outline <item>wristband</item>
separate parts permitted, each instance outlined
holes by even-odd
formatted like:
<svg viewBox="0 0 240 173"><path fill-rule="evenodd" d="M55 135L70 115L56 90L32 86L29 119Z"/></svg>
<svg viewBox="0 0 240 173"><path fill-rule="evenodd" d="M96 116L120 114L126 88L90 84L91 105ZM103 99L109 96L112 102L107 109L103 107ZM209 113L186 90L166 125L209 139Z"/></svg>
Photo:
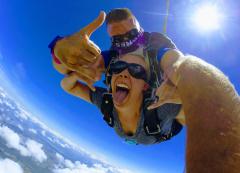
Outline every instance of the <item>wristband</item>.
<svg viewBox="0 0 240 173"><path fill-rule="evenodd" d="M51 54L55 63L60 64L61 64L60 60L58 59L54 53L54 48L57 42L58 41L62 39L63 38L65 37L57 36L50 42L50 44L48 46L49 50L50 48Z"/></svg>
<svg viewBox="0 0 240 173"><path fill-rule="evenodd" d="M55 46L57 41L62 39L63 38L65 37L57 36L56 36L50 43L48 46L48 47L51 51L52 52Z"/></svg>
<svg viewBox="0 0 240 173"><path fill-rule="evenodd" d="M54 52L52 50L51 54L53 59L56 64L62 64L59 59L55 56Z"/></svg>

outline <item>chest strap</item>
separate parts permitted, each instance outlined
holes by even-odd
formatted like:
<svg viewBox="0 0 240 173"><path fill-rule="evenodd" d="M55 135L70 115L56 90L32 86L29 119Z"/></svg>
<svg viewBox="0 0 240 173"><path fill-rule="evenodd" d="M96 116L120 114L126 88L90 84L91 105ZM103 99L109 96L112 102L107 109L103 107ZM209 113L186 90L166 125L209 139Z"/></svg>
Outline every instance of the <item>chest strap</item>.
<svg viewBox="0 0 240 173"><path fill-rule="evenodd" d="M113 109L113 106L112 95L108 93L105 93L104 92L102 101L101 106L101 111L104 116L103 117L104 121L111 127L115 126L114 125Z"/></svg>

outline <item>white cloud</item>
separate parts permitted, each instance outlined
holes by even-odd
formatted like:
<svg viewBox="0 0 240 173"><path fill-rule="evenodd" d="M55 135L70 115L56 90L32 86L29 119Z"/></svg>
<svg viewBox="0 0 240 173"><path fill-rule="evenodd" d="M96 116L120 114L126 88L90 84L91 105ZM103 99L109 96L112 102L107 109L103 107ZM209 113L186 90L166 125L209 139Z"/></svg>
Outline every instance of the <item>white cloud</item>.
<svg viewBox="0 0 240 173"><path fill-rule="evenodd" d="M0 126L0 137L1 137L6 140L6 144L9 148L13 148L19 151L22 156L27 156L32 157L36 160L40 162L42 162L46 160L47 159L47 155L45 153L42 148L42 144L30 139L28 139L25 141L22 140L18 134L11 129L6 126Z"/></svg>
<svg viewBox="0 0 240 173"><path fill-rule="evenodd" d="M31 133L37 134L37 131L35 129L29 128L28 131L33 132Z"/></svg>
<svg viewBox="0 0 240 173"><path fill-rule="evenodd" d="M6 98L7 96L3 88L0 88L0 95L2 98Z"/></svg>
<svg viewBox="0 0 240 173"><path fill-rule="evenodd" d="M44 130L42 130L41 133L45 138L46 136L46 131Z"/></svg>
<svg viewBox="0 0 240 173"><path fill-rule="evenodd" d="M72 149L78 152L83 153L89 156L90 158L99 160L103 164L96 164L92 166L87 165L78 161L74 162L68 159L65 159L61 154L56 154L57 160L58 158L59 163L55 165L53 172L56 173L77 173L81 172L88 173L131 173L130 171L114 167L108 164L98 157L91 154L87 152L78 145L74 143L70 140L64 137L55 131L51 129L38 119L30 113L25 110L22 106L16 103L18 109L20 113L19 115L15 115L19 117L21 121L30 121L36 125L42 128L39 132L44 136L48 138L51 142L59 144L63 147L67 147ZM0 126L0 136L6 141L6 145L10 148L13 148L19 151L22 156L31 157L40 162L47 160L47 156L43 149L43 145L33 140L23 138L18 134L11 129L6 126ZM34 133L35 129L27 129ZM50 135L46 135L46 133L49 134ZM21 126L18 127L21 129Z"/></svg>
<svg viewBox="0 0 240 173"><path fill-rule="evenodd" d="M62 164L64 162L64 158L61 154L57 153L56 152L56 156L58 163Z"/></svg>
<svg viewBox="0 0 240 173"><path fill-rule="evenodd" d="M22 132L24 129L21 124L18 124L17 126Z"/></svg>
<svg viewBox="0 0 240 173"><path fill-rule="evenodd" d="M115 173L133 173L127 170L119 169L118 169L111 167L104 167L103 165L99 164L95 164L91 167L88 166L88 165L80 163L79 161L78 161L74 163L74 167L70 168L71 167L60 168L54 169L53 172L56 173L110 173L108 172Z"/></svg>
<svg viewBox="0 0 240 173"><path fill-rule="evenodd" d="M64 157L58 153L56 153L56 157L58 161L58 163L59 164L55 165L55 169L52 171L55 173L92 173L110 173L108 172L115 173L132 173L131 171L117 168L115 168L111 166L104 166L101 164L95 164L91 167L85 164L78 161L73 162L67 159L64 159Z"/></svg>
<svg viewBox="0 0 240 173"><path fill-rule="evenodd" d="M64 148L76 149L73 147L75 146L71 146L68 144L63 142L66 142L56 137L52 137L51 139L51 137L47 137L48 139L49 140L54 143L59 145Z"/></svg>
<svg viewBox="0 0 240 173"><path fill-rule="evenodd" d="M13 148L18 149L20 144L20 139L19 135L6 126L0 126L0 136L6 140L7 145L9 148Z"/></svg>
<svg viewBox="0 0 240 173"><path fill-rule="evenodd" d="M71 160L65 159L64 162L65 167L72 169L76 168L75 167L75 165Z"/></svg>
<svg viewBox="0 0 240 173"><path fill-rule="evenodd" d="M6 159L2 160L1 158L0 163L0 172L3 173L23 173L23 170L19 164L9 159Z"/></svg>
<svg viewBox="0 0 240 173"><path fill-rule="evenodd" d="M18 107L20 111L18 114L15 115L19 118L22 118L23 120L27 120L29 115L28 114L25 110L19 107Z"/></svg>
<svg viewBox="0 0 240 173"><path fill-rule="evenodd" d="M86 149L84 149L78 145L74 143L70 140L65 137L64 137L57 132L48 127L48 126L41 121L33 115L27 111L25 109L23 106L17 103L18 108L20 111L20 113L15 115L18 116L22 120L26 120L30 121L35 124L40 126L42 129L41 134L46 137L46 132L50 133L53 136L51 137L47 136L48 139L52 142L60 145L61 147L66 148L72 149L77 151L81 153L87 154L89 157L95 159L99 157L93 156L95 155L88 153Z"/></svg>
<svg viewBox="0 0 240 173"><path fill-rule="evenodd" d="M34 158L40 162L42 162L47 159L47 157L45 153L42 149L42 147L43 145L33 140L29 139L26 141L26 145L28 149L28 150Z"/></svg>

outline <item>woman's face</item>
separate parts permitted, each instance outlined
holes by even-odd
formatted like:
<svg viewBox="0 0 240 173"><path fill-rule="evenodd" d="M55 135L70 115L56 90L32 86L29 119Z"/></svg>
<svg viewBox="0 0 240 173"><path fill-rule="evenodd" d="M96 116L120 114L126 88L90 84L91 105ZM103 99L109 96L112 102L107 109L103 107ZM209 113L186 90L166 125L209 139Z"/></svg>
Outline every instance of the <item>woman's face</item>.
<svg viewBox="0 0 240 173"><path fill-rule="evenodd" d="M143 92L146 88L147 86L146 82L142 79L137 79L132 76L129 72L127 68L121 72L117 74L113 74L112 77L111 83L113 98L113 102L115 107L119 109L135 109L142 105L141 104L143 99ZM146 71L146 66L145 62L142 57L141 57L134 55L128 55L128 54L121 57L120 60L129 63L133 63L141 65Z"/></svg>

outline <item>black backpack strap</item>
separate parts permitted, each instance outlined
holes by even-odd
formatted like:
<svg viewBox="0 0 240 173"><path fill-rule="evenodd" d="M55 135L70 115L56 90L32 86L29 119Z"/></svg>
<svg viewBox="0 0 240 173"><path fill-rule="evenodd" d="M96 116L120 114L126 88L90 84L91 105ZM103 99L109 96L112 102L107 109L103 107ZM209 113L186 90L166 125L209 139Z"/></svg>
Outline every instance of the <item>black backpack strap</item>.
<svg viewBox="0 0 240 173"><path fill-rule="evenodd" d="M170 139L174 136L177 135L182 129L183 127L175 118L172 123L171 130L168 134L163 134L165 135L158 134L155 136L157 139L157 141L155 142L159 143Z"/></svg>
<svg viewBox="0 0 240 173"><path fill-rule="evenodd" d="M104 92L102 101L101 106L101 111L104 116L103 117L103 118L107 124L111 127L115 126L114 125L113 109L113 106L112 95L108 93L105 93Z"/></svg>
<svg viewBox="0 0 240 173"><path fill-rule="evenodd" d="M164 134L162 133L161 128L162 128L161 123L161 119L160 121L158 117L157 110L155 109L151 110L149 110L144 112L144 118L145 116L144 124L144 128L146 135L150 136L154 136L156 139L156 143L162 142L168 140L179 133L182 129L183 128L181 124L175 119L172 120L172 123L171 128L168 133Z"/></svg>
<svg viewBox="0 0 240 173"><path fill-rule="evenodd" d="M156 109L152 109L154 110L150 110L144 111L144 129L147 135L152 136L152 135L156 135L161 133L160 120L158 118L157 114Z"/></svg>
<svg viewBox="0 0 240 173"><path fill-rule="evenodd" d="M156 143L157 143L168 140L172 137L176 135L182 130L182 126L175 118L176 114L174 117L164 116L163 115L162 119L158 119L160 118L158 114L158 108L152 109L153 110L148 110L147 107L153 102L150 100L145 99L143 104L144 110L143 108L144 116L144 128L146 135L150 136L154 136L156 139ZM163 133L162 128L166 125L165 122L172 123L170 124L169 125L169 130L168 132L164 132ZM151 93L149 90L149 93L144 93L147 98L148 96L149 95L146 95Z"/></svg>
<svg viewBox="0 0 240 173"><path fill-rule="evenodd" d="M167 37L167 35L160 33L156 32L153 32L149 33L149 43L147 43L151 45L150 46L157 49L168 48L173 49L177 49L177 47L169 37Z"/></svg>
<svg viewBox="0 0 240 173"><path fill-rule="evenodd" d="M177 135L182 129L183 127L175 118L172 125L172 132L170 133L172 133L171 137Z"/></svg>

